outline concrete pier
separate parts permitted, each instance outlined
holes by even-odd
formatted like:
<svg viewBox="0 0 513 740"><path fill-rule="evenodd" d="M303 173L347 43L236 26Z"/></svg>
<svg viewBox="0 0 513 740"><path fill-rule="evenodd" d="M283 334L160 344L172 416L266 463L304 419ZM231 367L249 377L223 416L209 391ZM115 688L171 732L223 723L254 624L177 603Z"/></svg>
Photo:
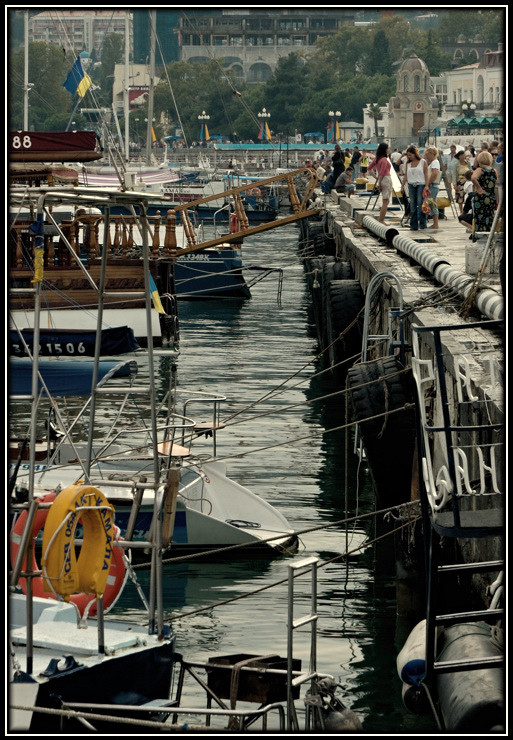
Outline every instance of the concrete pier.
<svg viewBox="0 0 513 740"><path fill-rule="evenodd" d="M481 257L487 244L488 234L479 234L476 242L470 241L468 231L457 220L457 206L446 208L438 230L411 231L408 224L400 223L404 213L398 206L388 210L384 225L378 223L380 199L356 192L350 199L333 192L327 196L316 190L316 205L322 205L326 231L330 236L331 260L335 244L335 258L349 265L365 296L370 282L378 273L391 273L396 280L385 277L377 296L378 306L371 319L369 335L387 335L389 311L399 305L398 282L401 288L403 305L407 312L404 319L405 330L406 364L411 364L411 326L458 326L462 329L449 336L444 357L446 380L454 405L455 423L465 423L470 413L474 424L503 424L505 416L503 391L504 377L504 334L493 322L505 320L504 299L499 268L503 247L503 233L498 232L489 253L488 267L480 271ZM470 477L478 477L484 466L492 467L499 480L497 486L504 491L504 451L501 445L494 450L494 460L483 463L479 444L461 454ZM503 537L472 539L460 543L464 557L470 561L501 558L503 554ZM421 358L434 361L434 349L428 335L421 334ZM481 598L486 602L488 587L494 576L484 574L475 576ZM443 469L442 455L436 448L433 453L433 469ZM486 501L490 506L503 505L503 496L492 496ZM435 407L433 425L442 424L441 409ZM369 353L368 359L383 356L383 347ZM316 258L322 258L323 250L317 245L315 250Z"/></svg>
<svg viewBox="0 0 513 740"><path fill-rule="evenodd" d="M504 684L502 680L503 646L504 613L503 575L504 571L505 451L504 363L505 343L505 314L502 230L478 235L474 242L457 218L458 206L446 208L438 229L411 231L399 204L388 210L384 225L378 222L380 199L358 191L351 198L316 192L316 205L322 208L323 225L304 230L302 248L321 349L330 351L326 361L335 375L341 358L332 347L340 342L352 369L345 369L349 391L373 480L376 502L382 495L401 495L393 504L421 498L424 516L413 546L425 548L416 562L425 567L427 632L425 685L438 694L438 714L449 731L474 726L478 718L487 729L503 726ZM364 298L372 296L372 310L364 311L362 355L355 361L343 338L360 316ZM443 644L460 628L467 631L472 662L457 643L449 664L437 662ZM395 380L404 372L413 375L417 424L407 424L412 405ZM499 639L487 637L477 646L474 626L481 617ZM419 573L402 573L402 553L396 542L397 580L419 582ZM402 342L389 345L390 329L400 307ZM397 410L399 421L377 425L378 434L371 429L372 418L387 417ZM475 694L468 689L477 681L480 688ZM395 356L400 345L401 363ZM485 252L489 255L485 266L482 259Z"/></svg>

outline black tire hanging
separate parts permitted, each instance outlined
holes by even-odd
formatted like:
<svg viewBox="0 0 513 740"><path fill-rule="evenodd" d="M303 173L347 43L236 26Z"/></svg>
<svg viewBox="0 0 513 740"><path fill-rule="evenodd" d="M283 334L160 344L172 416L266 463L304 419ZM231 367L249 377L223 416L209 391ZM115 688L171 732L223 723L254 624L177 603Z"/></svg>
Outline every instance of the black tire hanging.
<svg viewBox="0 0 513 740"><path fill-rule="evenodd" d="M397 504L410 500L416 428L415 420L413 380L411 370L405 370L396 356L389 356L352 367L347 373L347 383L353 411L354 420L357 421L374 486L376 499L379 508ZM387 416L383 416L387 411L392 412ZM406 404L407 408L399 412Z"/></svg>
<svg viewBox="0 0 513 740"><path fill-rule="evenodd" d="M328 285L326 296L326 322L325 347L330 366L333 370L335 375L341 378L346 376L344 366L340 366L340 362L361 351L361 320L356 321L364 305L364 296L360 284L357 280L333 280Z"/></svg>

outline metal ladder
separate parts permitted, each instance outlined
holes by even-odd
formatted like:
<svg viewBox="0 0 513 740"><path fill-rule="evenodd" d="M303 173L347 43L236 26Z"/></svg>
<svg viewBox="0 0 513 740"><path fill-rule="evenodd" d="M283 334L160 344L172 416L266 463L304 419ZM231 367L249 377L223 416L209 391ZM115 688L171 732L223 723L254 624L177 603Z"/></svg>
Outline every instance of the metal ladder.
<svg viewBox="0 0 513 740"><path fill-rule="evenodd" d="M493 654L476 657L441 660L438 651L440 630L470 622L495 622L503 618L504 608L497 608L498 600L494 598L489 609L480 609L470 600L463 610L448 611L441 602L444 584L451 575L460 576L496 572L500 573L504 566L501 558L471 562L441 563L440 540L447 537L456 546L456 539L473 540L503 536L504 512L503 506L504 494L500 478L498 454L503 446L501 435L502 421L492 421L487 399L479 399L472 386L472 366L464 352L457 351L469 337L469 331L475 328L504 330L502 322L491 321L478 323L428 327L412 326L413 354L412 363L419 403L419 447L420 491L426 548L426 670L423 682L430 691L438 675L504 665L504 655ZM455 363L455 387L449 388L446 371L448 345ZM482 424L466 423L466 418L472 419L480 404L489 423ZM420 359L424 349L422 339L434 354L433 359ZM499 504L492 509L490 503Z"/></svg>
<svg viewBox="0 0 513 740"><path fill-rule="evenodd" d="M317 668L317 572L318 558L313 556L288 565L288 605L287 638L287 730L298 732L299 728L293 693L294 688L309 681L311 682L311 694L315 695L317 691L315 682L318 677ZM310 662L308 671L293 679L293 648L294 630L306 625L310 625ZM294 619L294 580L296 576L300 575L299 571L305 573L311 568L311 607L310 614ZM315 727L315 714L321 727L323 727L323 720L320 705L313 703L306 706L305 730L309 731L313 719Z"/></svg>

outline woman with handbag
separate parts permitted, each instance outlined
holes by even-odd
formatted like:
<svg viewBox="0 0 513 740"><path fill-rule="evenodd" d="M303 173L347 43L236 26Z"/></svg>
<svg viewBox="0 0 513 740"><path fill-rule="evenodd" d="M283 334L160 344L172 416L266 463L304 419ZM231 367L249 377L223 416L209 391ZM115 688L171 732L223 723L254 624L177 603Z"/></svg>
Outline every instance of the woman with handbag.
<svg viewBox="0 0 513 740"><path fill-rule="evenodd" d="M410 215L410 230L426 229L427 225L427 219L426 215L422 210L422 205L423 199L429 197L428 174L428 165L425 159L421 158L418 148L414 145L410 145L406 150L407 161L402 185L403 191L407 182L411 210Z"/></svg>
<svg viewBox="0 0 513 740"><path fill-rule="evenodd" d="M440 163L438 159L438 149L433 146L425 148L424 157L428 165L428 185L430 193L430 200L432 203L431 213L433 220L433 225L428 229L438 230L439 224L439 213L437 205L437 198L440 185L441 173Z"/></svg>

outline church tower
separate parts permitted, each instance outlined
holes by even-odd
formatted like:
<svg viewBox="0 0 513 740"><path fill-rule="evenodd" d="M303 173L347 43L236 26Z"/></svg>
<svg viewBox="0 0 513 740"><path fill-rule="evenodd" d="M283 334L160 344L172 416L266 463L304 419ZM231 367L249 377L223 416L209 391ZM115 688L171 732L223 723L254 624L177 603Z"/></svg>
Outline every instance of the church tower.
<svg viewBox="0 0 513 740"><path fill-rule="evenodd" d="M411 143L418 144L419 138L424 133L435 128L438 116L438 100L431 88L429 71L425 63L414 52L410 52L398 68L396 94L389 100L389 121L388 136L393 146L403 148Z"/></svg>

